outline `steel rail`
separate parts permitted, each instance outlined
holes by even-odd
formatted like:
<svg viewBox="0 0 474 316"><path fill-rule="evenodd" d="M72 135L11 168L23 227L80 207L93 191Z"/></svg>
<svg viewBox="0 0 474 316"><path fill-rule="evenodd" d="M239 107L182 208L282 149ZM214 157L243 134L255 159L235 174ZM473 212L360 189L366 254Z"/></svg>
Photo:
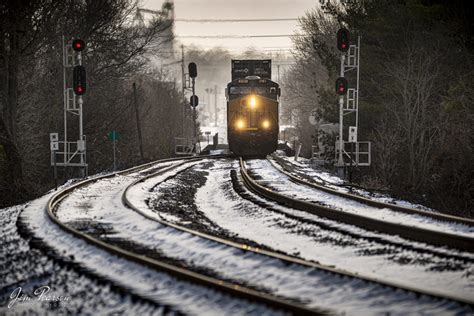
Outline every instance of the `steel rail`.
<svg viewBox="0 0 474 316"><path fill-rule="evenodd" d="M474 238L436 231L418 227L404 225L380 220L360 215L333 209L313 203L292 198L276 192L257 183L247 172L244 162L241 157L240 162L241 174L247 187L258 194L266 198L287 206L310 213L333 220L360 227L368 230L381 232L399 236L408 239L439 246L446 246L474 253Z"/></svg>
<svg viewBox="0 0 474 316"><path fill-rule="evenodd" d="M71 234L81 239L110 253L152 268L158 270L171 274L180 279L210 287L234 296L269 306L271 308L282 309L300 315L322 315L329 314L330 311L322 309L310 309L298 304L236 284L216 278L207 276L193 271L172 265L162 261L143 256L110 244L79 231L65 224L59 220L55 214L55 210L63 199L75 190L100 180L113 177L117 175L125 175L148 167L151 165L169 161L186 160L170 167L164 168L169 170L175 167L194 161L209 158L221 158L224 156L201 156L199 157L181 158L160 160L140 166L132 168L122 171L85 180L75 184L57 193L50 198L46 206L46 211L49 218L53 222L66 232Z"/></svg>
<svg viewBox="0 0 474 316"><path fill-rule="evenodd" d="M297 264L321 270L329 273L347 277L359 279L370 283L374 283L391 288L404 290L421 295L425 295L433 297L437 299L446 299L469 305L474 305L474 300L467 300L463 298L445 294L434 291L429 291L417 288L396 282L384 280L369 276L320 264L313 261L309 261L299 258L255 247L205 233L173 223L164 220L150 215L137 207L128 199L127 194L130 188L151 178L159 176L177 167L177 165L167 168L168 170L163 169L136 180L125 189L122 195L122 200L125 205L148 219L155 221L163 225L215 242L239 249L244 251L267 256L284 261L288 263ZM243 176L244 184L246 179Z"/></svg>
<svg viewBox="0 0 474 316"><path fill-rule="evenodd" d="M335 195L357 201L370 206L381 208L388 208L400 212L413 215L418 215L435 219L441 221L453 222L470 226L474 226L474 220L451 215L443 214L420 210L389 203L378 201L361 196L335 190L322 185L310 182L292 174L286 170L288 170L283 164L279 164L282 169L278 168L272 160L267 158L268 161L280 172L289 177L292 181Z"/></svg>

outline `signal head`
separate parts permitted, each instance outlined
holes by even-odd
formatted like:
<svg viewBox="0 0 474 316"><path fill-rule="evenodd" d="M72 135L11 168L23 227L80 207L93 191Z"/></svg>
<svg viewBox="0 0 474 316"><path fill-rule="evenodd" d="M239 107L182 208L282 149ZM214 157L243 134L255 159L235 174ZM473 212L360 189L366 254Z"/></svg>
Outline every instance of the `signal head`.
<svg viewBox="0 0 474 316"><path fill-rule="evenodd" d="M195 63L193 62L192 62L188 64L188 68L189 76L192 78L196 78L197 76L197 67Z"/></svg>
<svg viewBox="0 0 474 316"><path fill-rule="evenodd" d="M339 95L344 95L347 93L348 85L347 79L344 77L338 77L336 81L336 93Z"/></svg>
<svg viewBox="0 0 474 316"><path fill-rule="evenodd" d="M199 103L199 99L197 95L192 95L190 98L190 102L191 106L196 107Z"/></svg>
<svg viewBox="0 0 474 316"><path fill-rule="evenodd" d="M337 47L341 52L345 52L349 49L350 41L350 34L348 30L344 28L342 28L338 30L337 35Z"/></svg>
<svg viewBox="0 0 474 316"><path fill-rule="evenodd" d="M82 95L86 93L86 88L87 84L86 79L86 71L84 67L80 65L78 65L74 67L73 72L73 89L75 94L78 95Z"/></svg>

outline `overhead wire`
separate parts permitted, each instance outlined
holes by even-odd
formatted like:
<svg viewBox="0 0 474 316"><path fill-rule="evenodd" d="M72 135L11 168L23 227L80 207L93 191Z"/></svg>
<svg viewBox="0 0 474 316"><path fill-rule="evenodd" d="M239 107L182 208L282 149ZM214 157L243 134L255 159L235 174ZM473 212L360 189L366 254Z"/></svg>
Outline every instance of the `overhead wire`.
<svg viewBox="0 0 474 316"><path fill-rule="evenodd" d="M263 38L270 37L268 38L288 37L303 36L300 34L274 34L252 35L235 35L230 34L226 35L175 35L172 37L179 38L213 38L217 39L236 38ZM169 37L171 36L166 36L163 35L158 37Z"/></svg>
<svg viewBox="0 0 474 316"><path fill-rule="evenodd" d="M258 19L174 19L174 21L179 22L203 23L226 23L231 22L229 23L251 22L274 22L293 21L297 21L300 19L296 18L262 18Z"/></svg>

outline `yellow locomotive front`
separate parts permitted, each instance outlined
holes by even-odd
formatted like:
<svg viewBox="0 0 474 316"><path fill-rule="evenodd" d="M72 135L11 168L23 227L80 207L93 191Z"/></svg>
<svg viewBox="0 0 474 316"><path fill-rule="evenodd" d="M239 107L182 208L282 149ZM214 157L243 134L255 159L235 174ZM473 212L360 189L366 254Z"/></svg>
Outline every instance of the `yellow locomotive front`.
<svg viewBox="0 0 474 316"><path fill-rule="evenodd" d="M227 91L227 120L229 148L235 154L241 156L264 156L275 151L277 147L279 127L278 116L278 108L280 91L278 84L268 79L262 79L257 76L249 76L243 79L238 79L228 84Z"/></svg>

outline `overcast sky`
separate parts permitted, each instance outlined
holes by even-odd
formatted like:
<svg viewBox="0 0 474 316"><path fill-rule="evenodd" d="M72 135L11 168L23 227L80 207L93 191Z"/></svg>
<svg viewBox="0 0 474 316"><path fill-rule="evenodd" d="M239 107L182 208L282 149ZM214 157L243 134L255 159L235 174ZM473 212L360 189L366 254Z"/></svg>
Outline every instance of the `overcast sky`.
<svg viewBox="0 0 474 316"><path fill-rule="evenodd" d="M284 35L298 33L298 21L245 22L235 23L202 23L178 21L182 19L258 19L281 18L298 18L317 5L318 0L240 0L236 1L228 0L175 0L175 16L177 20L175 24L175 36L185 45L195 44L207 48L218 46L226 48L232 51L238 51L250 46L260 50L287 49L292 45L290 37L250 38L181 38L178 36L193 36L252 35ZM143 0L142 8L157 10L161 8L163 0Z"/></svg>

